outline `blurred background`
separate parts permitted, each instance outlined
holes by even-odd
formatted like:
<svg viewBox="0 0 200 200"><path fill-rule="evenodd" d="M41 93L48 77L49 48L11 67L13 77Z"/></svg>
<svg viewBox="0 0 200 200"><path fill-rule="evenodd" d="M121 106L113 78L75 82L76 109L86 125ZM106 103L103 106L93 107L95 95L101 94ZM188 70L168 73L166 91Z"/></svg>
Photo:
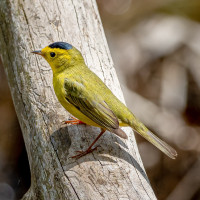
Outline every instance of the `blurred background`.
<svg viewBox="0 0 200 200"><path fill-rule="evenodd" d="M115 66L127 104L132 111L154 132L171 145L178 151L178 158L174 160L169 159L150 144L137 135L136 136L142 159L147 173L154 191L159 200L165 199L170 200L200 200L200 82L200 0L151 0L147 1L143 0L138 1L134 0L97 0L100 13L112 56ZM30 185L30 175L27 157L23 141L22 135L14 109L7 82L1 62L0 63L0 162L0 200L4 200L19 199L26 191Z"/></svg>

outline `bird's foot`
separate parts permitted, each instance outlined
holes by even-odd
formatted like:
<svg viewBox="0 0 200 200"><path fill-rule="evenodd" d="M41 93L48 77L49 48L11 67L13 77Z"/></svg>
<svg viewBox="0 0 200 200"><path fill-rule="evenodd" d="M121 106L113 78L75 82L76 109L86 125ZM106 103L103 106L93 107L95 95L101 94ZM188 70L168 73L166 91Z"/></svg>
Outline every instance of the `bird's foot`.
<svg viewBox="0 0 200 200"><path fill-rule="evenodd" d="M73 125L82 124L87 125L85 123L80 120L77 119L73 117L70 118L73 118L67 121L63 121L63 124L68 124Z"/></svg>
<svg viewBox="0 0 200 200"><path fill-rule="evenodd" d="M98 148L99 146L99 145L94 148L89 148L85 151L76 151L78 154L74 156L73 156L69 158L74 158L79 159L79 158L88 154L92 152Z"/></svg>

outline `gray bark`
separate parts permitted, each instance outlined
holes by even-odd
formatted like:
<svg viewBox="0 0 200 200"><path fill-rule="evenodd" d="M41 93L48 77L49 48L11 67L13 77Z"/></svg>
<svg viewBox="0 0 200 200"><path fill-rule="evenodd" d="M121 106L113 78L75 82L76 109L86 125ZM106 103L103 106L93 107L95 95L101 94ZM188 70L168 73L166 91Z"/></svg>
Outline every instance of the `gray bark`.
<svg viewBox="0 0 200 200"><path fill-rule="evenodd" d="M22 131L28 155L31 172L31 186L28 192L24 195L23 199L45 199L49 200L58 199L86 199L107 199L111 200L118 199L156 199L149 182L142 163L135 140L134 134L130 128L124 128L130 139L125 141L110 133L106 132L98 142L101 146L98 150L77 160L71 159L70 156L74 155L76 150L85 150L99 133L100 129L83 125L62 127L61 122L68 119L69 115L61 106L55 96L52 86L52 73L50 68L44 59L31 54L31 51L40 49L55 41L64 41L72 44L81 51L89 68L95 72L122 101L124 101L120 86L113 66L112 59L107 44L98 11L97 6L95 1L62 0L56 1L50 0L44 1L38 0L34 1L30 0L23 1L5 0L0 0L0 43L1 55L7 76L13 100Z"/></svg>

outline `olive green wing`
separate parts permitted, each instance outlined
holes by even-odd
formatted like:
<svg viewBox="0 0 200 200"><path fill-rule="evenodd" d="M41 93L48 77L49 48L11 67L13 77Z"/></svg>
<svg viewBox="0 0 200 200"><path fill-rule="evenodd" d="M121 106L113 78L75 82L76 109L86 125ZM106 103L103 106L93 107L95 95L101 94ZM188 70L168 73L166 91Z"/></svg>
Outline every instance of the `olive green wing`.
<svg viewBox="0 0 200 200"><path fill-rule="evenodd" d="M83 84L76 81L72 80L66 78L64 82L64 86L66 94L66 100L74 106L82 113L93 121L101 127L114 133L123 138L128 138L123 130L119 128L119 123L118 119L112 111L107 104L97 92L93 95L92 91L88 91Z"/></svg>

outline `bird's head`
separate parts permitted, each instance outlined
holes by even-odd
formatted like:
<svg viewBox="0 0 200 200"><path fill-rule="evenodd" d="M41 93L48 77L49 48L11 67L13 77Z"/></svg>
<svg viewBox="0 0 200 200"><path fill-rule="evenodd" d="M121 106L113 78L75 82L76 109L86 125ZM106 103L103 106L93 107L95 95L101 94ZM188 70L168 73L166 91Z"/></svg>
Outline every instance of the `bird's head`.
<svg viewBox="0 0 200 200"><path fill-rule="evenodd" d="M55 42L44 48L42 50L34 51L31 53L37 54L43 56L50 65L54 73L65 69L69 67L73 67L73 66L77 65L77 62L84 62L83 58L80 52L74 47L70 44L63 42Z"/></svg>

